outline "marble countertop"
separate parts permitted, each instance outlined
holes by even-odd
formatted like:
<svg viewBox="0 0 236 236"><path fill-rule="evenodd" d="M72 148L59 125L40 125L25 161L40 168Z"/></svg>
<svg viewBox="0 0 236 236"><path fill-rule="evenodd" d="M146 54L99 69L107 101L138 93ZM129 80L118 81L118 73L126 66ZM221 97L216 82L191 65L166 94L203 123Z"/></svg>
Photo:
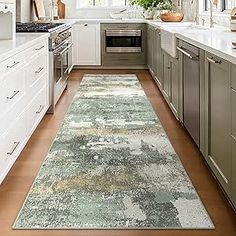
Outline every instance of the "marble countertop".
<svg viewBox="0 0 236 236"><path fill-rule="evenodd" d="M10 57L13 56L18 53L25 50L26 49L43 40L47 39L49 36L49 34L47 33L16 33L16 35L15 39L11 40L0 40L0 62L5 60Z"/></svg>
<svg viewBox="0 0 236 236"><path fill-rule="evenodd" d="M192 31L184 30L180 32L177 31L176 36L176 37L192 44L198 47L224 59L233 63L234 64L236 64L236 48L235 50L231 42L236 42L236 32L231 32L229 29L225 28L218 28L220 29L215 28L217 29L212 29L197 31L196 32Z"/></svg>

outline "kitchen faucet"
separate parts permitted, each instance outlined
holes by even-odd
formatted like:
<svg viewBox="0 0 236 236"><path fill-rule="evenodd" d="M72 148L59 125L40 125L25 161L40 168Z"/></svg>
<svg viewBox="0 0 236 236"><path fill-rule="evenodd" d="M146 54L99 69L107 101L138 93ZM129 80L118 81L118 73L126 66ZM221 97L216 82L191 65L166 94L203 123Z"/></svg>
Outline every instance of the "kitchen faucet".
<svg viewBox="0 0 236 236"><path fill-rule="evenodd" d="M213 28L214 27L213 14L213 0L209 0L210 4L210 28Z"/></svg>

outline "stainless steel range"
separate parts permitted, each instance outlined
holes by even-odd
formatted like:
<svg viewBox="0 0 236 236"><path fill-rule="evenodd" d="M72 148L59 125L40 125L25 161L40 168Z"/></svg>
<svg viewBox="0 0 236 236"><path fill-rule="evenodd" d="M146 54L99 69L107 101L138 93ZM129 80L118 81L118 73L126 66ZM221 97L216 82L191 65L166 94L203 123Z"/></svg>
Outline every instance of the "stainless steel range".
<svg viewBox="0 0 236 236"><path fill-rule="evenodd" d="M66 24L62 23L17 23L16 28L18 32L49 32L49 61L50 91L50 107L47 113L54 113L56 103L57 103L63 92L67 87L67 82L69 74L73 67L72 62L72 52L71 25Z"/></svg>

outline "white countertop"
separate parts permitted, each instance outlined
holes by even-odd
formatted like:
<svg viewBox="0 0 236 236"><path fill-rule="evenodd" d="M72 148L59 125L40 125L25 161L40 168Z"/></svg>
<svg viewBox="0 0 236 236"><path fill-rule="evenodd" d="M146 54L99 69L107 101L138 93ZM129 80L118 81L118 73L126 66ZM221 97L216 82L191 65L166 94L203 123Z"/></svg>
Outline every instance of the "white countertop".
<svg viewBox="0 0 236 236"><path fill-rule="evenodd" d="M0 62L32 46L36 43L48 38L49 34L47 33L16 33L16 35L15 39L11 40L0 40Z"/></svg>
<svg viewBox="0 0 236 236"><path fill-rule="evenodd" d="M236 64L236 49L234 49L232 45L232 41L236 41L236 32L232 32L228 29L227 28L223 29L223 28L219 29L215 29L203 30L194 32L194 31L188 32L190 31L183 31L179 32L177 31L176 37L183 40L188 42L198 47L216 55L222 58L235 64Z"/></svg>

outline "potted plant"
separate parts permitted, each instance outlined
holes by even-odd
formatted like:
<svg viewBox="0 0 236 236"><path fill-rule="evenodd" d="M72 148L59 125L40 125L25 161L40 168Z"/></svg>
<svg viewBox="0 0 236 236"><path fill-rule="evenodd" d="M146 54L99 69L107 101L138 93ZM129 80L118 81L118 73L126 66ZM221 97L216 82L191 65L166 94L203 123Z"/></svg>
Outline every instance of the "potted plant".
<svg viewBox="0 0 236 236"><path fill-rule="evenodd" d="M130 4L132 5L136 5L142 7L143 9L143 15L145 18L146 19L153 19L154 11L160 2L161 3L163 1L167 1L165 0L130 0Z"/></svg>

